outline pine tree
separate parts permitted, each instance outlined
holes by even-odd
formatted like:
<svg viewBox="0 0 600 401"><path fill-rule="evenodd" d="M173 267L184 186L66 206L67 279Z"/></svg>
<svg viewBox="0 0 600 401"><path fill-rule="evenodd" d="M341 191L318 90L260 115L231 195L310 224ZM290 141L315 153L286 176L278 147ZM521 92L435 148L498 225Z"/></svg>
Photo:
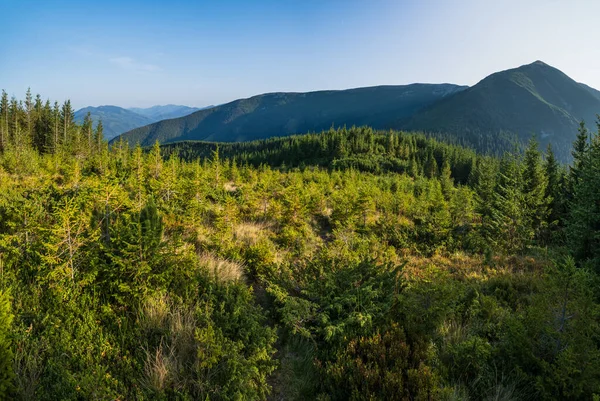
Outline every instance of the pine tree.
<svg viewBox="0 0 600 401"><path fill-rule="evenodd" d="M454 181L451 175L451 169L450 164L445 157L443 162L441 171L440 172L440 182L442 187L442 191L446 200L449 201L455 188L454 187Z"/></svg>
<svg viewBox="0 0 600 401"><path fill-rule="evenodd" d="M94 132L94 141L96 148L96 150L100 150L102 146L103 140L104 142L103 131L103 125L101 120L99 120L97 124L96 129Z"/></svg>
<svg viewBox="0 0 600 401"><path fill-rule="evenodd" d="M525 152L524 161L523 184L523 193L525 202L524 206L526 214L527 220L525 224L529 225L533 231L535 238L538 238L547 221L548 209L548 201L546 197L547 179L542 164L541 154L538 149L538 142L532 137Z"/></svg>
<svg viewBox="0 0 600 401"><path fill-rule="evenodd" d="M549 207L547 219L547 225L550 230L555 230L563 226L564 212L565 214L564 203L564 180L561 173L560 167L555 157L551 144L548 144L544 166L545 174L547 178L547 184L545 194L545 196L549 203Z"/></svg>
<svg viewBox="0 0 600 401"><path fill-rule="evenodd" d="M573 199L570 206L570 218L568 222L568 235L570 247L578 261L590 261L600 274L600 132L592 138L591 144L587 145L582 152L577 154L576 174L572 182L574 186Z"/></svg>
<svg viewBox="0 0 600 401"><path fill-rule="evenodd" d="M68 146L71 141L71 127L74 120L74 112L71 106L70 100L68 100L63 103L61 114L62 129L63 139L62 137L63 146Z"/></svg>
<svg viewBox="0 0 600 401"><path fill-rule="evenodd" d="M572 194L579 181L585 157L584 157L588 149L590 140L589 136L589 132L586 127L584 122L582 121L579 127L577 137L573 144L572 157L573 155L573 162L570 168L569 177L569 193Z"/></svg>
<svg viewBox="0 0 600 401"><path fill-rule="evenodd" d="M489 244L494 243L494 224L493 226L496 180L496 169L489 159L479 159L469 179L472 186L475 192L475 210L481 217L480 233L484 240Z"/></svg>
<svg viewBox="0 0 600 401"><path fill-rule="evenodd" d="M27 136L29 142L33 139L33 126L34 122L33 115L33 109L34 107L30 88L28 88L26 93L25 106L26 117L27 125Z"/></svg>
<svg viewBox="0 0 600 401"><path fill-rule="evenodd" d="M148 260L151 255L158 247L162 239L163 227L163 222L153 198L151 196L144 208L140 211L139 218L139 229L140 235L139 239L140 253L140 259L144 261Z"/></svg>
<svg viewBox="0 0 600 401"><path fill-rule="evenodd" d="M7 294L0 290L0 400L14 399L11 397L14 387L13 356L11 346L10 335L13 318L11 311L9 298Z"/></svg>
<svg viewBox="0 0 600 401"><path fill-rule="evenodd" d="M0 152L4 151L7 146L9 135L9 105L8 96L5 90L2 90L2 94L0 102Z"/></svg>
<svg viewBox="0 0 600 401"><path fill-rule="evenodd" d="M81 129L87 141L87 151L88 153L92 151L94 143L93 124L91 117L91 113L89 112L85 115L84 120Z"/></svg>
<svg viewBox="0 0 600 401"><path fill-rule="evenodd" d="M503 250L510 254L522 250L525 245L533 236L533 232L531 226L528 222L527 212L524 207L526 203L523 188L523 180L520 161L515 154L507 153L501 160L494 196L492 223L494 230L494 241L498 249Z"/></svg>

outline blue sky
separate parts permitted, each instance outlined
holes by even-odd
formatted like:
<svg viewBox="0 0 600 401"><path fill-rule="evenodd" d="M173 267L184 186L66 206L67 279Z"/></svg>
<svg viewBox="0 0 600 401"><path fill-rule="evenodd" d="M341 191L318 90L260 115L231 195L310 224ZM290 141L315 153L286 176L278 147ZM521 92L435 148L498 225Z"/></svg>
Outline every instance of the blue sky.
<svg viewBox="0 0 600 401"><path fill-rule="evenodd" d="M299 0L238 0L104 1L0 0L0 87L21 98L28 86L32 91L52 100L71 99L75 107L111 104L127 107L174 103L198 106L217 104L265 92L337 89L384 84L403 84L415 82L447 82L472 85L490 73L542 59L578 80L600 89L600 58L598 51L600 1L590 0Z"/></svg>

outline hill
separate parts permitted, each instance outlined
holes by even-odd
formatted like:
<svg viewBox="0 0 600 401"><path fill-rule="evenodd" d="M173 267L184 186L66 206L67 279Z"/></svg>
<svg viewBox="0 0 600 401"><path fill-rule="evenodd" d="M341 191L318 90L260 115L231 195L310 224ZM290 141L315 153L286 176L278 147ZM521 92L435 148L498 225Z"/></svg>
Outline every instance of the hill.
<svg viewBox="0 0 600 401"><path fill-rule="evenodd" d="M239 141L251 140L311 131L319 131L335 126L367 125L377 129L391 127L400 119L405 118L447 96L466 89L465 87L449 84L414 84L401 86L383 86L334 91L323 91L303 93L271 93L238 100L208 109L199 111L185 117L163 121L125 133L122 137L125 141L150 145L157 140L163 143L184 140Z"/></svg>
<svg viewBox="0 0 600 401"><path fill-rule="evenodd" d="M185 116L197 111L205 108L199 108L191 107L180 105L174 105L170 104L168 105L158 105L147 108L131 108L127 109L130 110L146 117L147 117L155 122L160 120L176 118Z"/></svg>
<svg viewBox="0 0 600 401"><path fill-rule="evenodd" d="M96 124L98 120L102 120L104 128L104 136L109 140L127 131L162 120L181 117L202 109L178 105L159 105L148 108L131 108L127 109L116 106L106 105L108 106L90 107L82 108L75 113L75 120L81 124L86 114L90 111L92 119Z"/></svg>
<svg viewBox="0 0 600 401"><path fill-rule="evenodd" d="M576 135L579 122L584 119L591 126L600 110L600 92L573 80L559 70L540 61L492 74L470 88L447 84L417 84L402 86L384 86L337 91L324 91L304 93L273 93L260 95L197 112L185 117L156 123L124 133L123 139L131 143L151 144L157 140L164 143L186 140L223 141L244 141L327 129L331 127L368 125L376 129L397 129L427 132L441 138L447 137L481 151L499 153L514 147L515 142L525 142L535 133L543 147L552 142L558 158L563 161L570 160L570 146Z"/></svg>
<svg viewBox="0 0 600 401"><path fill-rule="evenodd" d="M90 112L92 119L95 124L101 119L104 130L104 137L109 140L119 135L132 129L152 123L154 120L127 109L116 106L108 106L90 107L85 107L75 112L75 122L82 122L86 114Z"/></svg>
<svg viewBox="0 0 600 401"><path fill-rule="evenodd" d="M493 74L466 90L444 99L428 108L420 111L400 125L402 129L444 132L459 135L473 145L484 150L495 150L502 137L515 137L524 142L534 133L538 137L542 145L552 142L559 157L564 160L569 158L570 146L576 135L578 125L581 119L593 124L595 113L600 112L600 92L576 82L557 69L539 61L530 64Z"/></svg>

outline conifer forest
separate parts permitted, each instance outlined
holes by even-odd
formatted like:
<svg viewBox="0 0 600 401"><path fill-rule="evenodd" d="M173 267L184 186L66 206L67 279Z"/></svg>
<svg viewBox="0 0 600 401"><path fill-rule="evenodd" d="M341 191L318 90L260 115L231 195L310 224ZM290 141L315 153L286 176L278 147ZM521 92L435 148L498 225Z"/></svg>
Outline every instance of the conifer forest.
<svg viewBox="0 0 600 401"><path fill-rule="evenodd" d="M71 102L52 102L27 92L23 99L10 98L3 90L0 102L0 400L600 400L600 126L591 121L582 122L568 164L561 162L550 145L542 149L533 135L527 146L505 146L501 152L485 153L423 133L353 127L240 143L187 141L143 147L120 140L105 141L102 126L88 117L76 124Z"/></svg>

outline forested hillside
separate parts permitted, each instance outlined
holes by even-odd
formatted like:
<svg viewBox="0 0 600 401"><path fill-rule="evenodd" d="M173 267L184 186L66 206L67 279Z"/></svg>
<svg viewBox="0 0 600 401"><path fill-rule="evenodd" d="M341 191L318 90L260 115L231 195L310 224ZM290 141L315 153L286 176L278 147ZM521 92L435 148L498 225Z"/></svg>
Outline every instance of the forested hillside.
<svg viewBox="0 0 600 401"><path fill-rule="evenodd" d="M570 145L575 138L580 121L593 123L600 108L600 92L573 80L559 70L539 61L530 64L492 74L470 88L448 84L434 85L417 84L402 86L387 86L339 91L327 91L303 93L282 93L266 94L239 100L179 119L160 122L127 132L121 137L132 145L150 146L157 140L162 143L194 140L228 142L253 140L329 129L364 125L377 129L399 129L424 132L428 135L467 146L483 152L500 156L506 151L512 151L515 141L524 146L532 135L537 136L543 149L550 143L555 146L557 158L562 162L571 162Z"/></svg>
<svg viewBox="0 0 600 401"><path fill-rule="evenodd" d="M143 146L150 146L157 140L162 143L185 140L230 141L243 141L315 131L319 131L333 127L360 125L367 125L376 128L389 128L423 108L466 87L448 84L411 84L413 85L382 86L333 91L322 91L303 93L269 93L238 100L225 104L196 112L186 117L160 122L125 133L122 138L133 146L138 142Z"/></svg>
<svg viewBox="0 0 600 401"><path fill-rule="evenodd" d="M91 118L95 127L100 120L103 124L105 138L109 140L123 133L161 120L182 117L201 109L175 105L155 106L148 108L133 108L127 109L117 106L105 105L107 106L87 107L77 110L74 115L75 121L81 124L86 117Z"/></svg>
<svg viewBox="0 0 600 401"><path fill-rule="evenodd" d="M418 135L358 128L238 145L181 144L147 149L128 147L123 140L109 147L98 130L74 124L68 101L60 107L27 98L23 103L2 97L0 114L0 399L83 400L95 399L206 400L314 399L319 400L591 400L600 396L600 135L581 126L573 150L574 163L568 168L556 162L551 147L541 153L533 139L524 153L516 152L493 158ZM305 161L288 157L298 150L308 153Z"/></svg>
<svg viewBox="0 0 600 401"><path fill-rule="evenodd" d="M102 120L105 137L109 140L119 135L132 129L150 124L157 121L135 112L116 106L100 106L98 107L87 107L77 110L74 114L75 121L82 124L86 118L90 118L95 126Z"/></svg>
<svg viewBox="0 0 600 401"><path fill-rule="evenodd" d="M557 150L557 156L564 161L570 161L569 146L575 138L579 121L593 123L600 108L600 100L599 91L576 82L560 71L540 61L530 64L493 74L464 91L414 115L407 123L403 124L403 128L439 132L446 132L463 138L468 143L483 151L502 152L510 146L510 135L514 136L525 143L532 134L538 135L544 147L551 142ZM502 137L508 135L508 142Z"/></svg>

